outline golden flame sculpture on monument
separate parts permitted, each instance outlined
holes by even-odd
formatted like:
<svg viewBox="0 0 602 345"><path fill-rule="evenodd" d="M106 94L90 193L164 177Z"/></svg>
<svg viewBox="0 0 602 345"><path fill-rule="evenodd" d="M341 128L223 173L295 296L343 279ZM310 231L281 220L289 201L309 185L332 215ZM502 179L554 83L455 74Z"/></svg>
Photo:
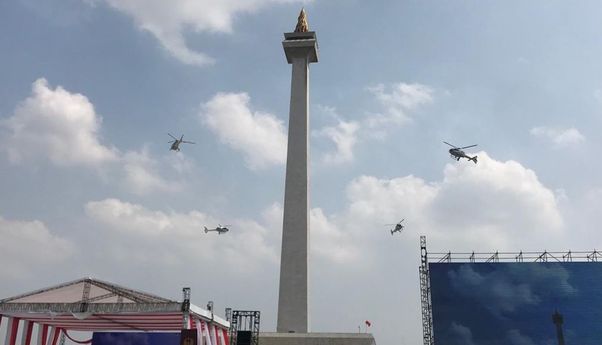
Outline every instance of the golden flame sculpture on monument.
<svg viewBox="0 0 602 345"><path fill-rule="evenodd" d="M306 13L304 9L303 7L298 17L298 22L294 31L295 32L308 32L309 30Z"/></svg>

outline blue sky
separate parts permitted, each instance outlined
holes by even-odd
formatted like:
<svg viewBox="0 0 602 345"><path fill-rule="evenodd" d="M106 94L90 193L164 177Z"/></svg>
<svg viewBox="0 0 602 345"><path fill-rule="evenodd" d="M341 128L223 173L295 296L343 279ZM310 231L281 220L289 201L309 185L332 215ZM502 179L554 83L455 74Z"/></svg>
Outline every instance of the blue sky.
<svg viewBox="0 0 602 345"><path fill-rule="evenodd" d="M597 287L602 272L600 265L593 263L519 263L483 264L431 264L432 299L435 340L442 344L557 344L556 329L551 316L557 310L563 317L563 332L566 343L595 344L599 342L600 327L598 321L600 317L599 306L602 301L602 295Z"/></svg>
<svg viewBox="0 0 602 345"><path fill-rule="evenodd" d="M417 343L421 338L417 268L419 264L418 236L427 235L431 247L446 250L540 250L591 249L601 240L597 228L602 197L599 132L602 126L602 77L599 17L602 7L598 2L524 1L401 1L189 0L160 1L126 0L22 0L0 3L0 237L0 259L13 264L0 266L0 295L5 296L89 275L178 299L182 286L192 286L193 301L202 306L211 298L218 308L261 309L264 330L275 328L290 70L281 47L282 33L293 30L300 7L305 7L320 44L320 62L311 66L311 318L314 331L353 331L368 318L378 343ZM450 160L444 140L459 145L480 144L469 152L479 155L479 164ZM197 143L169 153L169 132ZM206 236L200 229L219 224L232 224L228 236ZM392 238L385 225L406 217L407 230Z"/></svg>

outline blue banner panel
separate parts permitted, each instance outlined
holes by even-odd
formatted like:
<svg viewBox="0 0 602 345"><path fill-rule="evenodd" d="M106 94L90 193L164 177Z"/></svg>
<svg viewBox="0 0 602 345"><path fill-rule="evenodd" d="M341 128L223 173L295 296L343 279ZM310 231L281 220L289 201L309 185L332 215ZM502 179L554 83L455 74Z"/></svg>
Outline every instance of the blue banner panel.
<svg viewBox="0 0 602 345"><path fill-rule="evenodd" d="M602 345L602 263L587 262L571 263L438 263L429 265L431 286L434 340L437 345L591 345Z"/></svg>
<svg viewBox="0 0 602 345"><path fill-rule="evenodd" d="M180 333L166 333L144 332L93 332L92 345L180 345Z"/></svg>

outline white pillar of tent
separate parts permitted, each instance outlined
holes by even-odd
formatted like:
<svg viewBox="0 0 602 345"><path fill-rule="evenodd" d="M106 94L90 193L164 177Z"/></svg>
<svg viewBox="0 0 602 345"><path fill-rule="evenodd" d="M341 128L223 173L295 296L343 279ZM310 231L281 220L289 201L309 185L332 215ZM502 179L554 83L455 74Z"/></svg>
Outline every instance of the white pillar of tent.
<svg viewBox="0 0 602 345"><path fill-rule="evenodd" d="M23 345L30 345L34 323L33 322L28 320L24 320L23 326L21 334L21 340L20 344Z"/></svg>
<svg viewBox="0 0 602 345"><path fill-rule="evenodd" d="M227 345L225 339L224 334L225 330L223 329L219 329L218 331L218 335L219 343L222 345Z"/></svg>
<svg viewBox="0 0 602 345"><path fill-rule="evenodd" d="M9 317L8 316L7 320L7 324L6 335L4 344L7 345L15 345L16 342L16 338L18 331L19 318Z"/></svg>
<svg viewBox="0 0 602 345"><path fill-rule="evenodd" d="M218 343L216 329L215 325L212 323L211 323L209 328L212 342L213 345L218 345Z"/></svg>
<svg viewBox="0 0 602 345"><path fill-rule="evenodd" d="M40 324L38 325L38 329L37 340L36 345L47 345L47 341L48 331L49 326L48 325Z"/></svg>
<svg viewBox="0 0 602 345"><path fill-rule="evenodd" d="M203 339L202 327L201 322L199 319L195 319L194 321L195 323L197 335L197 345L202 345L204 344Z"/></svg>
<svg viewBox="0 0 602 345"><path fill-rule="evenodd" d="M56 345L56 340L58 340L60 330L61 329L53 326L51 326L50 329L47 345Z"/></svg>
<svg viewBox="0 0 602 345"><path fill-rule="evenodd" d="M206 345L213 345L213 343L210 335L209 326L207 322L203 321L201 321L203 326L203 332L205 336L204 340L205 338Z"/></svg>

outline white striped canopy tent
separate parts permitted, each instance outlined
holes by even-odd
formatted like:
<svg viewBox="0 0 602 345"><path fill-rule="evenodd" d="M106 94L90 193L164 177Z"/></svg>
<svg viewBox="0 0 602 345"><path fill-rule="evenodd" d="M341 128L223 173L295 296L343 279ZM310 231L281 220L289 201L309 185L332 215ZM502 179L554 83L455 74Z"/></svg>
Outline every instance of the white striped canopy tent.
<svg viewBox="0 0 602 345"><path fill-rule="evenodd" d="M197 329L198 345L229 345L227 333L229 322L206 310L192 304L187 300L179 302L92 278L81 279L0 300L0 324L6 322L6 333L4 337L0 334L0 343L7 345L16 345L19 338L19 345L56 345L62 333L69 337L68 331L96 332L101 331L168 332L175 332L185 329ZM38 329L34 340L33 334L34 324Z"/></svg>

